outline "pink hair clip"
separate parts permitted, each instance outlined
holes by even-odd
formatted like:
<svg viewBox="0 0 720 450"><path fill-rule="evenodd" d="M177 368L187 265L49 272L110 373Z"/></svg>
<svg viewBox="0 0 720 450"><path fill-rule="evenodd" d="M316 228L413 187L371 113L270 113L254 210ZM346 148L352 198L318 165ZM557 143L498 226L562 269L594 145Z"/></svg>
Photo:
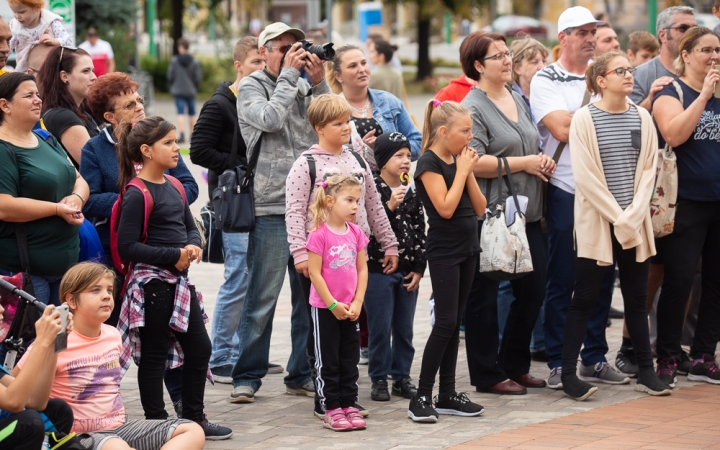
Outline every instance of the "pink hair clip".
<svg viewBox="0 0 720 450"><path fill-rule="evenodd" d="M436 99L435 100L434 98L433 103L434 108L436 108L441 105L442 102Z"/></svg>
<svg viewBox="0 0 720 450"><path fill-rule="evenodd" d="M322 182L321 185L323 189L327 188L327 186L328 186L326 182Z"/></svg>
<svg viewBox="0 0 720 450"><path fill-rule="evenodd" d="M131 129L135 127L136 123L131 123Z"/></svg>

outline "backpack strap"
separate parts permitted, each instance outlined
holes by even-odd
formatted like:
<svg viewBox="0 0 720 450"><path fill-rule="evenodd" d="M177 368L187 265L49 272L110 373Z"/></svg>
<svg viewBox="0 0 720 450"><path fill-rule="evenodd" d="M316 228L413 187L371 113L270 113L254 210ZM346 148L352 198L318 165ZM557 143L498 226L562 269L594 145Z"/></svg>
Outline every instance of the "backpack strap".
<svg viewBox="0 0 720 450"><path fill-rule="evenodd" d="M365 161L362 157L361 155L356 152L351 150L350 152L356 159L363 169L365 171L367 171L367 166Z"/></svg>
<svg viewBox="0 0 720 450"><path fill-rule="evenodd" d="M181 182L176 178L167 174L164 174L165 178L178 190L181 195L184 204L187 204L187 201L185 189Z"/></svg>
<svg viewBox="0 0 720 450"><path fill-rule="evenodd" d="M315 184L316 178L316 165L314 157L310 154L304 154L308 164L308 171L310 178L310 193L311 195Z"/></svg>
<svg viewBox="0 0 720 450"><path fill-rule="evenodd" d="M552 158L556 164L558 164L564 149L568 142L559 142L558 146ZM582 108L589 104L591 97L590 92L586 90L583 98L582 103L580 108Z"/></svg>
<svg viewBox="0 0 720 450"><path fill-rule="evenodd" d="M137 176L130 180L124 189L122 195L127 191L130 186L132 186L140 190L144 198L144 214L143 229L140 240L141 243L146 243L148 236L148 230L149 218L154 206L154 200L149 190L143 180ZM121 211L118 209L118 216L120 216ZM119 223L119 219L116 224L116 227ZM121 200L120 205L123 204Z"/></svg>

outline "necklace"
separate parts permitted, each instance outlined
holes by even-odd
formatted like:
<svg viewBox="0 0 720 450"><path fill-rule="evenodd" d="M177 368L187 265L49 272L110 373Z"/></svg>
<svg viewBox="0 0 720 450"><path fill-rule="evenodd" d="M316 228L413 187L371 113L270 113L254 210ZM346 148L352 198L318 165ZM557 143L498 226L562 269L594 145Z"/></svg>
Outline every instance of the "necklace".
<svg viewBox="0 0 720 450"><path fill-rule="evenodd" d="M9 137L13 139L15 139L26 144L32 145L36 145L36 142L31 142L23 140L4 131L5 130L0 129L0 133L1 132Z"/></svg>
<svg viewBox="0 0 720 450"><path fill-rule="evenodd" d="M370 107L370 103L369 96L368 97L363 108L359 109L355 107L348 101L348 105L349 104L352 111L356 113L361 117L359 118L366 118Z"/></svg>
<svg viewBox="0 0 720 450"><path fill-rule="evenodd" d="M507 90L504 89L504 94L503 96L499 98L491 96L487 91L486 94L489 98L490 98L494 100L498 101L502 100L507 97Z"/></svg>

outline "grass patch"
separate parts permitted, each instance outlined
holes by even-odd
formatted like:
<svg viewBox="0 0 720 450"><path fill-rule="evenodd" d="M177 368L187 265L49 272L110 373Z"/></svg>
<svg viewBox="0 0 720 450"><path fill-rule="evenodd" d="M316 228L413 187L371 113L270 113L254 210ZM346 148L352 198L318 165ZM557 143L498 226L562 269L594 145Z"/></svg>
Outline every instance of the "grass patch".
<svg viewBox="0 0 720 450"><path fill-rule="evenodd" d="M189 156L190 152L190 149L188 148L181 148L180 150L180 154L183 156Z"/></svg>

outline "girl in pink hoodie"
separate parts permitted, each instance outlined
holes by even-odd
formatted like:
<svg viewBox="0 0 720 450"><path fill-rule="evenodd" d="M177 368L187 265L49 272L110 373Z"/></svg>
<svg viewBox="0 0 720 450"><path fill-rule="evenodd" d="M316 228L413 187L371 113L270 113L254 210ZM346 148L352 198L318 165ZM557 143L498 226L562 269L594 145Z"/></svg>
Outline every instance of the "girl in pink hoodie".
<svg viewBox="0 0 720 450"><path fill-rule="evenodd" d="M373 177L367 163L362 157L345 146L350 140L351 133L350 122L350 110L346 101L335 94L326 94L315 98L310 104L307 112L309 121L318 134L320 144L313 146L295 161L286 180L286 225L290 249L305 297L309 299L311 282L309 278L306 246L308 233L312 230L313 217L308 212L311 201L317 189L328 176L341 174L355 176L361 184L361 195L355 221L368 238L373 235L381 244L386 255L383 265L385 273L394 273L398 264L398 244L376 189ZM315 360L312 334L308 339L308 354L309 364L315 380L316 374L314 364ZM324 416L324 409L316 395L315 413L319 417ZM311 174L315 175L313 184ZM308 315L310 311L308 302Z"/></svg>

